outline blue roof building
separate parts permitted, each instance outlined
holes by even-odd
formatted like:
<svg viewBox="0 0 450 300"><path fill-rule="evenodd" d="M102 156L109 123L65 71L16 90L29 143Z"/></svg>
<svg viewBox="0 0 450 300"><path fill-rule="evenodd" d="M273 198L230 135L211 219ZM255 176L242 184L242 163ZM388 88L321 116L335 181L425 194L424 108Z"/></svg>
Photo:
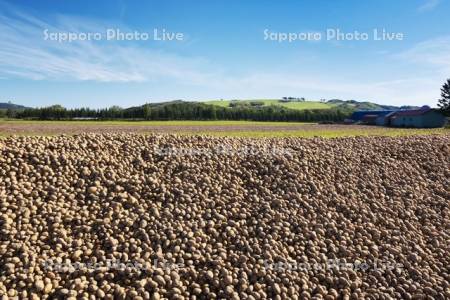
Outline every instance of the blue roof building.
<svg viewBox="0 0 450 300"><path fill-rule="evenodd" d="M392 115L389 119L389 126L400 127L426 128L434 128L443 127L447 121L445 116L439 111L431 108L427 106L425 106L417 110L399 111Z"/></svg>
<svg viewBox="0 0 450 300"><path fill-rule="evenodd" d="M363 120L364 116L369 115L384 116L390 113L394 112L394 110L376 110L370 111L370 110L368 111L357 111L352 114L350 118L356 122L361 121Z"/></svg>
<svg viewBox="0 0 450 300"><path fill-rule="evenodd" d="M351 119L355 122L360 122L369 125L389 126L398 127L432 128L443 127L447 121L445 116L439 110L432 109L428 106L424 106L419 109L405 110L390 110L368 111L357 111L352 114Z"/></svg>

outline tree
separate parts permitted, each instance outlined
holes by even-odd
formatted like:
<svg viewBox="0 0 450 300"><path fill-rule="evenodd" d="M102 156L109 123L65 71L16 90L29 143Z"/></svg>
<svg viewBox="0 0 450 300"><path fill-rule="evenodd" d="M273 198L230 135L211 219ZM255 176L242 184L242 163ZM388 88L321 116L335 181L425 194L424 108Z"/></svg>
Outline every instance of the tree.
<svg viewBox="0 0 450 300"><path fill-rule="evenodd" d="M151 108L149 104L145 104L143 107L143 118L147 120L151 120L152 116L152 112Z"/></svg>
<svg viewBox="0 0 450 300"><path fill-rule="evenodd" d="M441 89L441 98L438 102L438 106L444 114L449 115L450 115L450 79L448 79Z"/></svg>
<svg viewBox="0 0 450 300"><path fill-rule="evenodd" d="M115 119L122 118L123 110L121 107L117 106L111 106L108 110L108 118Z"/></svg>
<svg viewBox="0 0 450 300"><path fill-rule="evenodd" d="M10 118L16 118L17 113L16 112L14 109L10 108L8 108L6 114L7 117Z"/></svg>

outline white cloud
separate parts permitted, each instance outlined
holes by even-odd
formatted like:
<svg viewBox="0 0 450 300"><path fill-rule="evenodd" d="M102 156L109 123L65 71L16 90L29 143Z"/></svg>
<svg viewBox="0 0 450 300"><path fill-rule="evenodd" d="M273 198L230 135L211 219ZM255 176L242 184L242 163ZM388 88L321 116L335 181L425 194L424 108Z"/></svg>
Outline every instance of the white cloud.
<svg viewBox="0 0 450 300"><path fill-rule="evenodd" d="M418 9L419 12L423 12L430 11L434 9L440 4L442 0L425 0L424 2Z"/></svg>
<svg viewBox="0 0 450 300"><path fill-rule="evenodd" d="M414 103L418 105L423 104L435 105L440 95L440 88L446 79L450 77L450 36L445 36L424 41L419 43L404 51L390 56L394 61L399 63L404 62L408 66L410 75L400 79L389 82L383 82L375 85L378 89L379 95L388 95L395 99L404 99L403 103ZM408 74L406 70L404 73Z"/></svg>
<svg viewBox="0 0 450 300"><path fill-rule="evenodd" d="M104 33L108 27L103 23L87 19L64 16L56 16L51 24L8 5L0 2L0 64L0 77L17 77L38 80L44 79L55 80L89 80L105 82L128 82L153 80L163 78L167 78L196 83L209 76L205 71L201 71L205 64L204 60L196 58L187 58L167 53L161 50L154 50L140 46L111 41L88 41L60 42L52 40L45 40L44 30L48 28L48 32L99 32ZM122 26L123 31L129 30Z"/></svg>
<svg viewBox="0 0 450 300"><path fill-rule="evenodd" d="M402 59L406 60L412 63L418 64L424 67L433 69L433 71L437 72L443 75L450 76L450 36L445 36L447 37L442 37L428 40L417 44L410 49L401 53L396 56Z"/></svg>

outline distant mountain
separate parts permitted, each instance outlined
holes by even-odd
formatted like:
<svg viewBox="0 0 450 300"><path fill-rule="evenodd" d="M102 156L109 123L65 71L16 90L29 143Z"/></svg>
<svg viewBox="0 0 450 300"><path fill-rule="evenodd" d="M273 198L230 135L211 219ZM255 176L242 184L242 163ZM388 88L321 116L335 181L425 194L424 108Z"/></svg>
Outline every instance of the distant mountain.
<svg viewBox="0 0 450 300"><path fill-rule="evenodd" d="M238 106L245 106L249 107L254 105L257 101L259 107L276 106L280 106L285 108L297 110L328 109L339 109L345 111L372 110L389 110L410 109L419 108L414 106L404 106L382 105L367 101L333 99L326 101L325 100L317 101L304 100L304 98L289 98L287 99L265 99L243 100L213 100L205 102L204 103L222 107L230 108Z"/></svg>
<svg viewBox="0 0 450 300"><path fill-rule="evenodd" d="M0 109L5 109L3 110L12 109L26 109L30 107L28 107L16 104L11 103L7 102L9 103L1 103L0 101Z"/></svg>
<svg viewBox="0 0 450 300"><path fill-rule="evenodd" d="M332 99L325 102L339 108L343 109L356 110L388 110L411 109L416 109L421 107L413 106L402 106L382 105L366 101L348 100Z"/></svg>

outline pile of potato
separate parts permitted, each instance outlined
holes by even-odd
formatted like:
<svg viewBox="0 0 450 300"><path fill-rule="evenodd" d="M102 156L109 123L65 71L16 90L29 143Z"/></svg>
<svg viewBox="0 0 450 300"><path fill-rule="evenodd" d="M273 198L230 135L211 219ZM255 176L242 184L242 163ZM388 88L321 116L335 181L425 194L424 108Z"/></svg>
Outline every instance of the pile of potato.
<svg viewBox="0 0 450 300"><path fill-rule="evenodd" d="M0 294L5 299L163 299L268 299L450 299L450 135L391 138L385 137L323 139L249 139L196 136L117 134L42 137L16 137L0 140Z"/></svg>

